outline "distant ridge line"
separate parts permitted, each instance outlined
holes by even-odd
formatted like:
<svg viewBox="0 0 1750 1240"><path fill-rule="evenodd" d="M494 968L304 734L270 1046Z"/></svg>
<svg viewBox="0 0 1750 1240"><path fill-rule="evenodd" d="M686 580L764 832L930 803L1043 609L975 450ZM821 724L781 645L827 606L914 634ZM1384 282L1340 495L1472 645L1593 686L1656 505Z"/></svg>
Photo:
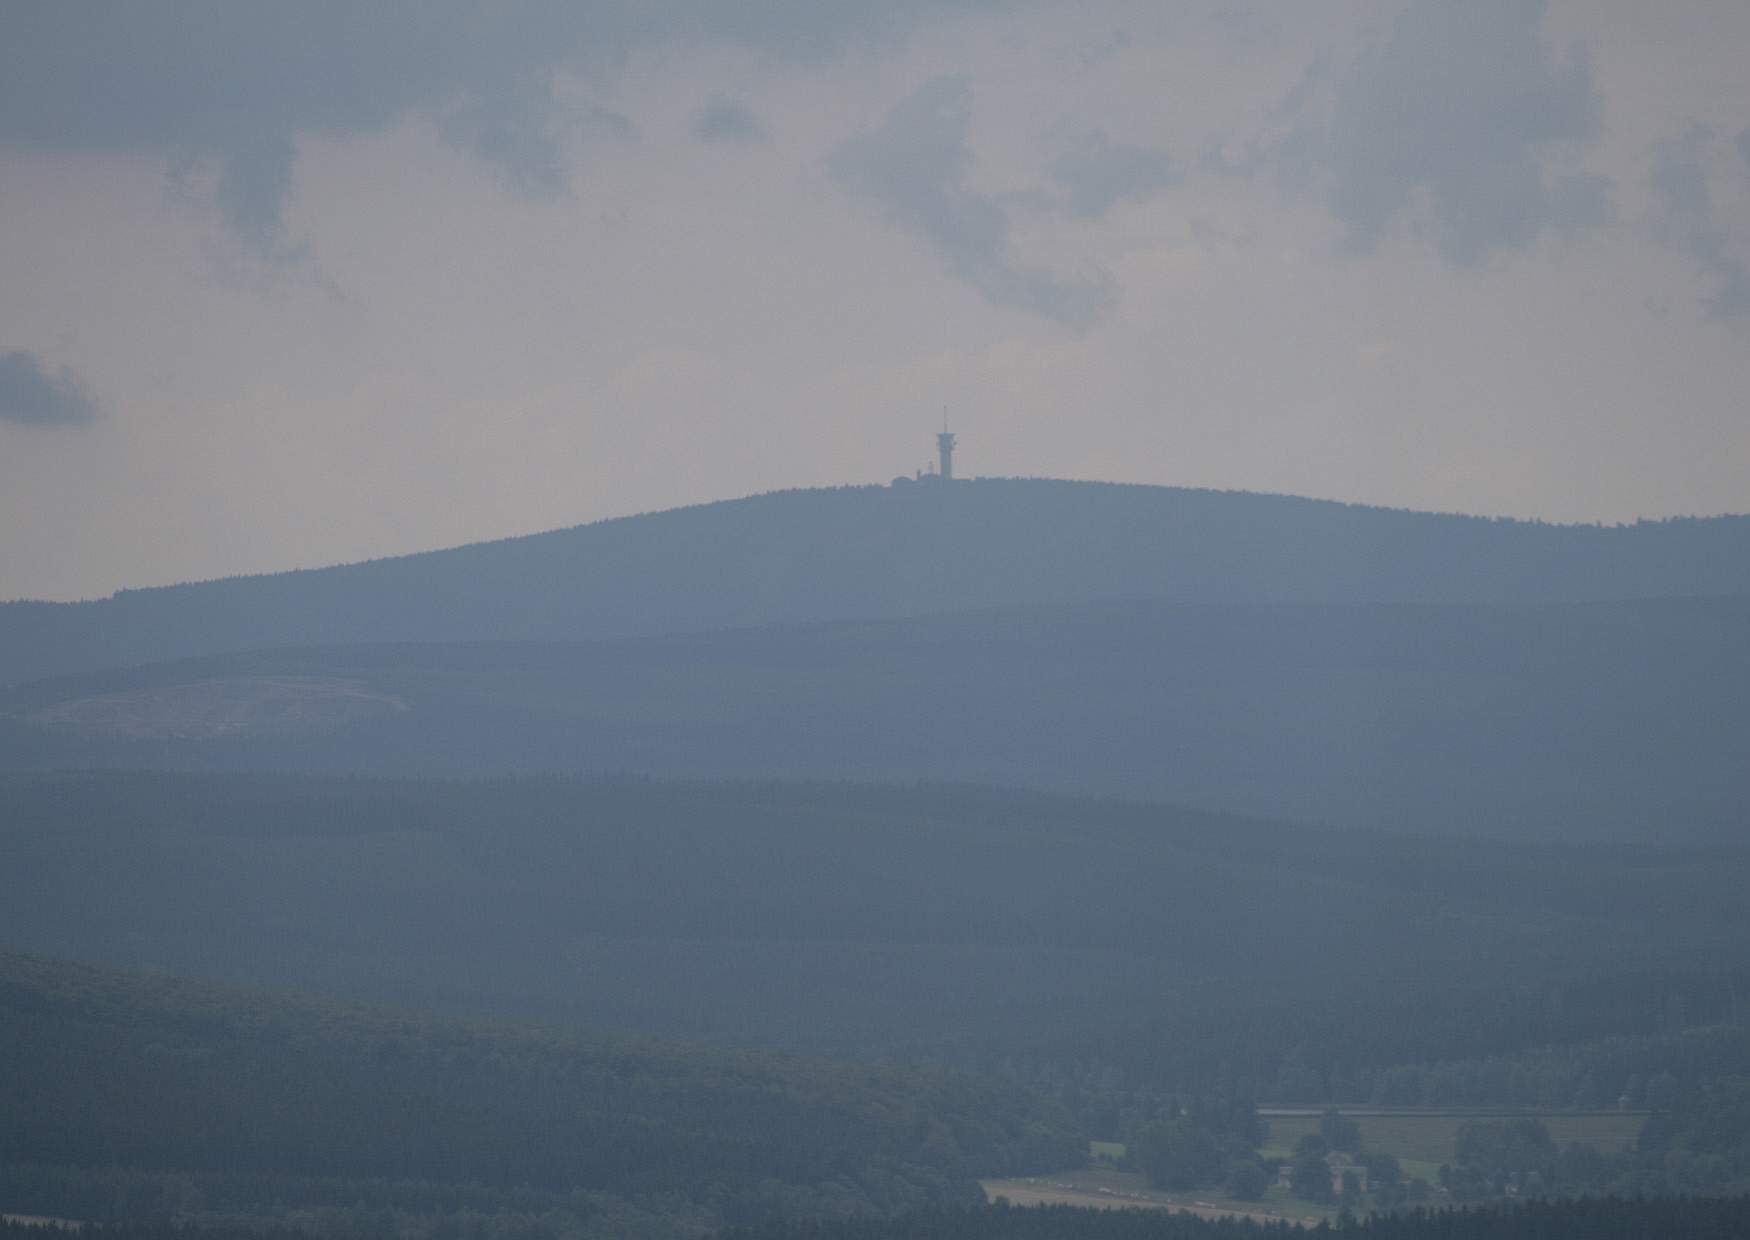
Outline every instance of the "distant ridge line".
<svg viewBox="0 0 1750 1240"><path fill-rule="evenodd" d="M411 559L498 546L509 543L550 538L647 519L700 512L782 498L838 494L847 492L884 493L893 490L890 483L854 483L825 486L784 488L608 516L564 526L319 565L276 568L140 586L121 587L107 595L71 600L56 600L28 597L0 600L0 605L74 606L166 590L367 567ZM1458 510L1425 509L1273 491L1021 475L1017 476L980 476L956 479L957 484L1026 484L1214 496L1315 505L1358 512L1387 513L1399 516L1566 530L1627 530L1691 522L1729 522L1750 520L1750 513L1677 514L1661 517L1643 517L1631 522L1562 522L1533 517L1471 513Z"/></svg>
<svg viewBox="0 0 1750 1240"><path fill-rule="evenodd" d="M1531 603L1750 593L1750 517L1676 518L1614 527L1421 512L1294 496L1138 484L978 478L928 488L867 486L798 489L614 518L533 534L337 565L125 590L95 602L0 605L0 684L102 668L261 648L391 641L554 640L627 637L1134 598L1228 602Z"/></svg>

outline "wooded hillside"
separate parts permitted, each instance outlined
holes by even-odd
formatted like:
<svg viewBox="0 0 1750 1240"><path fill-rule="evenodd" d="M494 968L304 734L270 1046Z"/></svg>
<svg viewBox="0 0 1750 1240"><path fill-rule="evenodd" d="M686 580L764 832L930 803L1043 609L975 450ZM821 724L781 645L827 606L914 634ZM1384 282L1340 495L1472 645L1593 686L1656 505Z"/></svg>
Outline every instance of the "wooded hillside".
<svg viewBox="0 0 1750 1240"><path fill-rule="evenodd" d="M620 519L537 535L359 564L119 593L108 600L75 604L0 604L0 684L83 670L253 648L365 642L599 638L933 613L974 608L1152 597L1183 600L1522 603L1750 593L1750 517L1668 521L1615 528L1568 526L1389 510L1285 496L1047 480L978 480L927 488L858 487L785 492Z"/></svg>
<svg viewBox="0 0 1750 1240"><path fill-rule="evenodd" d="M9 1210L70 1218L145 1217L213 1213L285 1218L294 1209L389 1209L421 1214L559 1209L609 1222L619 1210L699 1227L720 1220L884 1212L978 1197L972 1176L1063 1165L1083 1152L1086 1139L1019 1089L941 1072L833 1064L542 1029L459 1023L399 1012L280 997L0 952L0 1195Z"/></svg>

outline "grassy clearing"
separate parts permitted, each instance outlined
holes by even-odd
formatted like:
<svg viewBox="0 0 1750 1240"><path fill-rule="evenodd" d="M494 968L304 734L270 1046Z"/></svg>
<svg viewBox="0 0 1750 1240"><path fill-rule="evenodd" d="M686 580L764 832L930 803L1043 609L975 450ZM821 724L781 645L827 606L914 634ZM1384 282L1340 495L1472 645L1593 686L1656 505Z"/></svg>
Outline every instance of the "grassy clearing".
<svg viewBox="0 0 1750 1240"><path fill-rule="evenodd" d="M56 1217L14 1213L0 1213L0 1222L46 1228L57 1227L78 1230L84 1225L81 1221Z"/></svg>
<svg viewBox="0 0 1750 1240"><path fill-rule="evenodd" d="M1423 1181L1430 1184L1438 1183L1439 1162L1399 1157L1399 1165L1404 1175L1409 1178Z"/></svg>
<svg viewBox="0 0 1750 1240"><path fill-rule="evenodd" d="M1092 1168L1021 1179L982 1181L987 1199L1005 1198L1015 1205L1061 1204L1107 1208L1133 1208L1178 1210L1213 1218L1240 1216L1257 1219L1314 1222L1334 1216L1333 1210L1289 1196L1285 1191L1272 1189L1263 1202L1237 1201L1216 1187L1177 1192L1149 1188L1143 1175L1102 1168Z"/></svg>
<svg viewBox="0 0 1750 1240"><path fill-rule="evenodd" d="M1117 1171L1111 1164L1127 1152L1122 1142L1090 1142L1091 1167L1031 1178L983 1181L987 1199L1005 1198L1017 1205L1062 1204L1097 1207L1184 1210L1207 1217L1239 1216L1313 1224L1335 1217L1335 1207L1297 1199L1284 1189L1271 1187L1262 1202L1238 1201L1216 1187L1179 1192L1150 1188L1142 1174ZM1440 1165L1454 1161L1458 1130L1468 1120L1499 1117L1475 1113L1424 1113L1420 1114L1353 1115L1367 1149L1395 1155L1407 1177L1436 1184ZM1559 1146L1581 1141L1605 1152L1617 1152L1634 1142L1646 1116L1633 1113L1543 1113L1527 1116L1543 1123ZM1269 1135L1262 1153L1267 1161L1289 1161L1298 1138L1319 1131L1318 1115L1268 1117Z"/></svg>
<svg viewBox="0 0 1750 1240"><path fill-rule="evenodd" d="M1404 1115L1353 1115L1367 1149L1396 1155L1406 1172L1416 1178L1434 1180L1439 1165L1454 1161L1458 1130L1466 1121L1490 1117L1473 1114L1453 1113ZM1547 1113L1528 1116L1544 1124L1557 1144L1585 1143L1607 1153L1619 1152L1633 1144L1646 1117L1636 1113L1607 1113L1589 1114ZM1317 1116L1270 1116L1267 1148L1285 1159L1303 1134L1318 1133L1319 1121Z"/></svg>
<svg viewBox="0 0 1750 1240"><path fill-rule="evenodd" d="M1540 1117L1558 1146L1576 1142L1593 1145L1604 1153L1615 1153L1631 1147L1638 1137L1646 1118L1643 1114L1553 1115Z"/></svg>

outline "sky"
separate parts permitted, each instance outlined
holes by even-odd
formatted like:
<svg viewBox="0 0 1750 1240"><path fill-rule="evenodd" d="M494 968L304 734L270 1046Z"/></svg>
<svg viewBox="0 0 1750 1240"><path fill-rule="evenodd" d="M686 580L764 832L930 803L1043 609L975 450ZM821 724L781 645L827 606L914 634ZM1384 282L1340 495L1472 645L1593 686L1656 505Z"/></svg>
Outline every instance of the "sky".
<svg viewBox="0 0 1750 1240"><path fill-rule="evenodd" d="M0 598L99 598L115 589L373 558L789 487L885 482L924 464L946 413L963 475L1046 476L1291 493L1399 507L1604 523L1750 510L1750 5L1715 2L1431 0L1213 4L795 0L377 0L123 2L0 0Z"/></svg>

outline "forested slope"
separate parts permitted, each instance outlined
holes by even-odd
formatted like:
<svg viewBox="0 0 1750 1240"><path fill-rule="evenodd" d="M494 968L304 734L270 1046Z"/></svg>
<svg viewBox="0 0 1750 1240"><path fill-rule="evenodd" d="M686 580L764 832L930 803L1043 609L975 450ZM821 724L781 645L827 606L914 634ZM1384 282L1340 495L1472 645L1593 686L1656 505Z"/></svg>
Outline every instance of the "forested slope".
<svg viewBox="0 0 1750 1240"><path fill-rule="evenodd" d="M1690 1240L1737 1240L1750 1230L1750 1198L1705 1199L1593 1199L1498 1206L1465 1210L1421 1210L1348 1222L1338 1230L1362 1240L1644 1240L1678 1236ZM732 1230L722 1240L1247 1240L1308 1234L1288 1223L1198 1219L1187 1214L1126 1210L1100 1211L1067 1207L1010 1208L999 1205L973 1209L929 1212L896 1220L863 1223L783 1225ZM1329 1234L1323 1226L1310 1234Z"/></svg>
<svg viewBox="0 0 1750 1240"><path fill-rule="evenodd" d="M1750 786L1750 597L1514 607L1330 604L1109 603L592 643L408 644L257 652L41 682L0 694L0 763L16 767L118 766L402 773L629 772L682 776L944 778L1156 799L1281 818L1493 837L1739 839Z"/></svg>
<svg viewBox="0 0 1750 1240"><path fill-rule="evenodd" d="M848 1066L528 1028L462 1024L398 1012L292 999L0 953L0 1200L9 1210L74 1218L223 1214L283 1218L296 1209L385 1210L415 1215L561 1210L614 1236L625 1218L643 1218L683 1232L724 1220L868 1213L977 1198L974 1175L1063 1166L1086 1149L1081 1137L1019 1089L939 1073Z"/></svg>
<svg viewBox="0 0 1750 1240"><path fill-rule="evenodd" d="M1525 602L1750 593L1750 517L1671 521L1617 528L1561 526L1389 510L1280 496L1043 480L979 480L939 486L794 491L592 524L551 533L355 565L120 593L107 600L76 604L0 603L0 684L83 670L251 648L384 641L596 638L841 619L862 619L1019 604L1059 604L1111 599Z"/></svg>
<svg viewBox="0 0 1750 1240"><path fill-rule="evenodd" d="M1741 849L1580 848L1499 844L1288 827L1155 807L940 787L527 780L466 783L261 776L65 774L0 779L0 868L14 879L0 907L0 940L32 951L439 1009L837 1054L932 1059L1005 1072L1076 1098L1141 1089L1198 1093L1247 1081L1259 1095L1354 1098L1367 1070L1430 1060L1476 1058L1565 1042L1744 1018L1750 987L1750 912L1741 896L1750 865Z"/></svg>
<svg viewBox="0 0 1750 1240"><path fill-rule="evenodd" d="M1677 1236L1689 1240L1738 1240L1750 1230L1750 1198L1699 1200L1666 1197L1651 1199L1598 1199L1506 1205L1457 1210L1418 1210L1395 1216L1348 1222L1341 1231L1367 1240L1647 1240ZM1255 1240L1283 1240L1309 1234L1285 1222L1212 1221L1183 1213L1126 1210L1104 1211L1059 1206L1018 1209L1000 1205L925 1211L890 1220L777 1224L736 1228L722 1233L721 1240ZM89 1240L291 1240L302 1233L280 1229L264 1231L236 1224L201 1227L143 1224L104 1227L74 1232L0 1222L0 1240L68 1240L74 1234ZM490 1219L467 1219L453 1233L460 1240L484 1240L493 1234ZM1329 1235L1329 1229L1315 1229L1311 1235ZM527 1233L547 1237L549 1231Z"/></svg>

